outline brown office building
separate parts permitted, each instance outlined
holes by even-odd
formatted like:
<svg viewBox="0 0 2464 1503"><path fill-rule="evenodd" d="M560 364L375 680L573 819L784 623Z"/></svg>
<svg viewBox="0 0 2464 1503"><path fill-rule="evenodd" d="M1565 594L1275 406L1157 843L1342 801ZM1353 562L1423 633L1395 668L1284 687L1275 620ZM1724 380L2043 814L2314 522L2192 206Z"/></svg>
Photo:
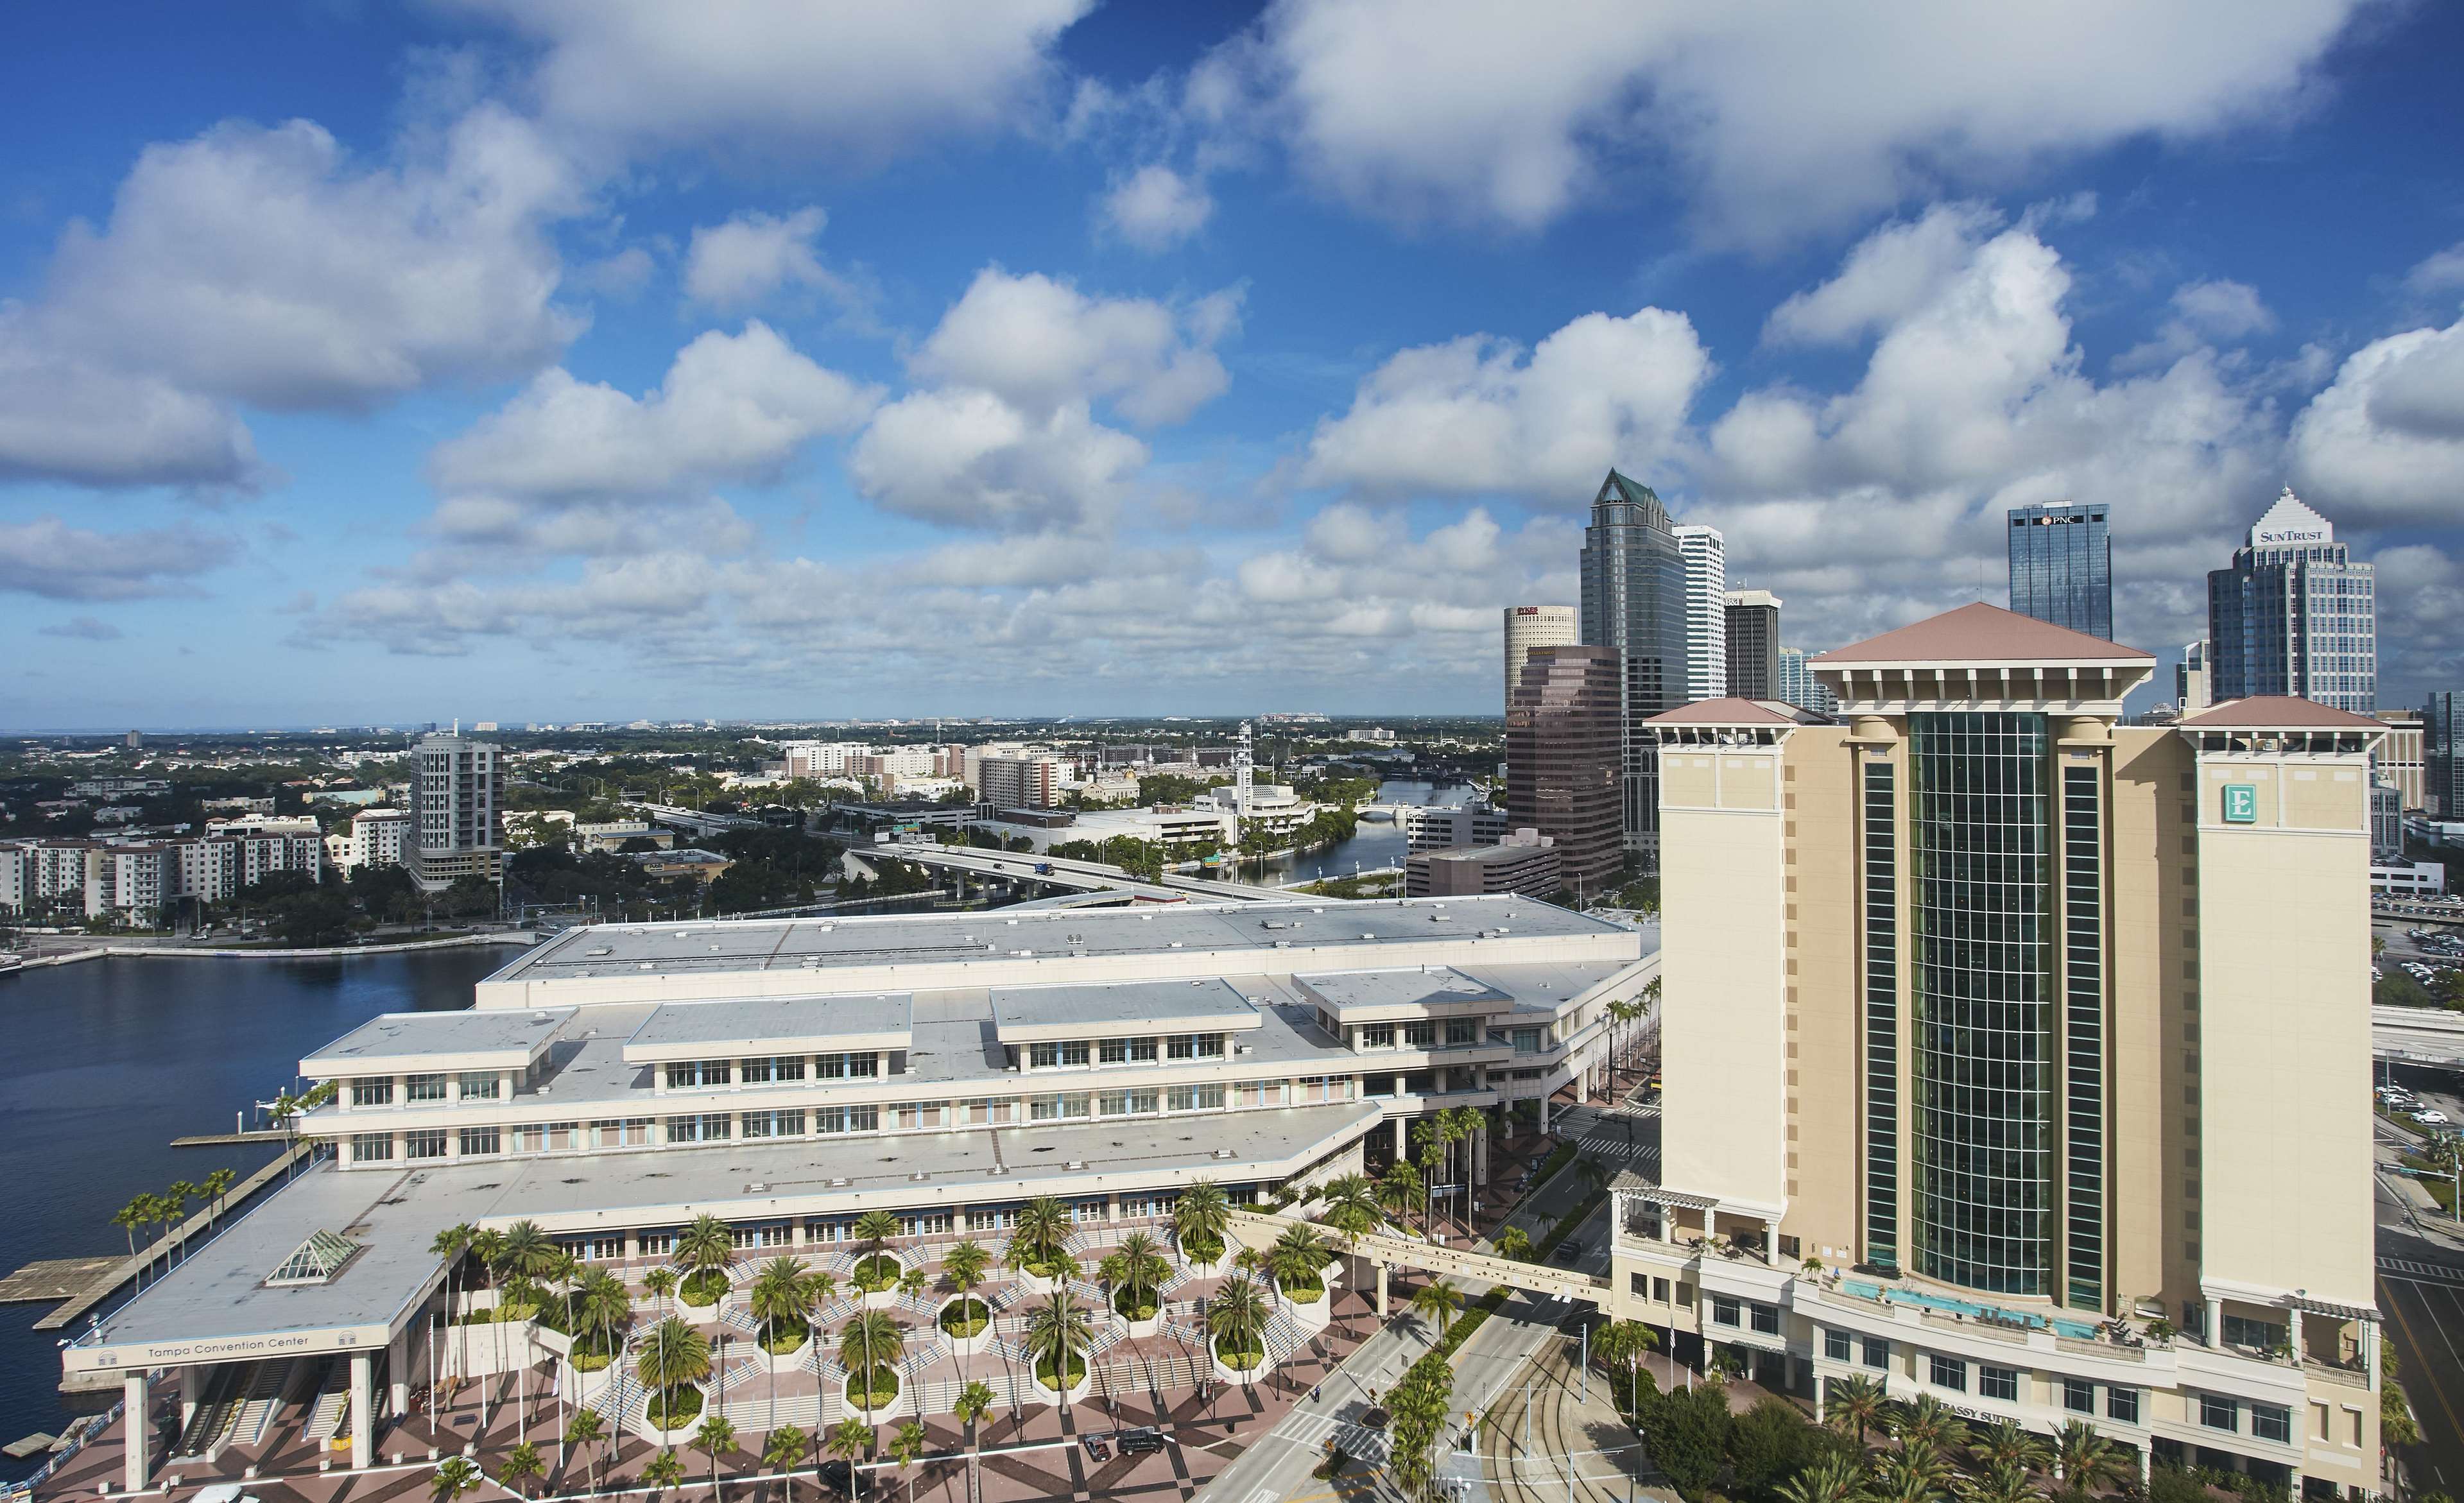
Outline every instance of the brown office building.
<svg viewBox="0 0 2464 1503"><path fill-rule="evenodd" d="M1562 884L1558 852L1546 837L1525 831L1496 845L1449 848L1412 854L1406 863L1406 896L1414 898L1512 894L1543 898L1558 891Z"/></svg>
<svg viewBox="0 0 2464 1503"><path fill-rule="evenodd" d="M1621 660L1617 649L1587 644L1532 647L1507 712L1507 816L1512 827L1533 829L1554 841L1564 890L1585 899L1615 881L1622 863L1620 801Z"/></svg>

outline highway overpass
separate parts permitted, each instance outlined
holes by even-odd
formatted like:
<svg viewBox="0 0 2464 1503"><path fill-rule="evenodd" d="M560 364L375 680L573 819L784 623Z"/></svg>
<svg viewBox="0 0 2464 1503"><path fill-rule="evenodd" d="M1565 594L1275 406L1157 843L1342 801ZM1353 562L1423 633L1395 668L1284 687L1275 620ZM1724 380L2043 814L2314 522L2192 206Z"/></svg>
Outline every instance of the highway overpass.
<svg viewBox="0 0 2464 1503"><path fill-rule="evenodd" d="M2372 1010L2373 1057L2384 1062L2464 1070L2464 1012L2373 1005Z"/></svg>
<svg viewBox="0 0 2464 1503"><path fill-rule="evenodd" d="M1095 861L909 840L848 847L847 860L896 860L964 876L1020 883L1036 883L1088 893L1118 892L1136 902L1185 902L1195 899L1221 902L1294 901L1295 895L1276 889L1167 873L1155 882L1139 878L1117 866Z"/></svg>

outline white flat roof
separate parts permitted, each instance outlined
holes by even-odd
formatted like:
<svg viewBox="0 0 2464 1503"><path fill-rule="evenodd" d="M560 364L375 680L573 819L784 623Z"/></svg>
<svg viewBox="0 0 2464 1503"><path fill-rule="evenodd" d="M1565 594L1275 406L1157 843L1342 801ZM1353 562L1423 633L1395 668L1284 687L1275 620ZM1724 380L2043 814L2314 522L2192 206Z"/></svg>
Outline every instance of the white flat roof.
<svg viewBox="0 0 2464 1503"><path fill-rule="evenodd" d="M912 995L896 993L673 1002L658 1005L624 1045L623 1057L629 1062L687 1060L738 1053L785 1055L848 1051L901 1050L908 1048L912 1030Z"/></svg>
<svg viewBox="0 0 2464 1503"><path fill-rule="evenodd" d="M570 1007L530 1011L507 1010L398 1013L378 1015L300 1060L300 1074L311 1078L453 1070L524 1069L543 1053L561 1026L575 1013Z"/></svg>
<svg viewBox="0 0 2464 1503"><path fill-rule="evenodd" d="M1293 981L1302 993L1349 1022L1366 1014L1452 1007L1465 1013L1491 1012L1515 1000L1512 993L1449 967L1418 967L1334 973L1295 974Z"/></svg>
<svg viewBox="0 0 2464 1503"><path fill-rule="evenodd" d="M1260 1015L1242 991L1221 976L1185 980L1050 985L994 989L989 992L999 1040L1005 1044L1045 1040L1091 1038L1130 1031L1167 1033L1253 1030L1261 1025Z"/></svg>

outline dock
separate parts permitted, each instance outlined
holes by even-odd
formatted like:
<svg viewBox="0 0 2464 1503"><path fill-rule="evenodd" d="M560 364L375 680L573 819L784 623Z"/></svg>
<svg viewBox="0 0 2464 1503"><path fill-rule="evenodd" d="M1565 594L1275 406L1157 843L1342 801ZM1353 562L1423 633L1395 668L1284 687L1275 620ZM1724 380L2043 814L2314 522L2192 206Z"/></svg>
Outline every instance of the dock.
<svg viewBox="0 0 2464 1503"><path fill-rule="evenodd" d="M99 1256L52 1259L33 1262L0 1279L0 1304L52 1302L66 1299L100 1274L124 1259L119 1253Z"/></svg>
<svg viewBox="0 0 2464 1503"><path fill-rule="evenodd" d="M35 1331L56 1330L68 1325L152 1264L163 1259L209 1228L210 1208L191 1217L130 1257L109 1259L57 1307L33 1324ZM282 1177L294 1164L310 1155L319 1145L317 1140L301 1140L297 1144L231 1188L223 1201L226 1208L236 1209L257 1190ZM11 1277L22 1277L32 1271L31 1267Z"/></svg>
<svg viewBox="0 0 2464 1503"><path fill-rule="evenodd" d="M278 1144L290 1141L292 1135L280 1130L255 1130L218 1134L187 1135L173 1139L169 1145L178 1148L213 1146L246 1145L263 1144Z"/></svg>

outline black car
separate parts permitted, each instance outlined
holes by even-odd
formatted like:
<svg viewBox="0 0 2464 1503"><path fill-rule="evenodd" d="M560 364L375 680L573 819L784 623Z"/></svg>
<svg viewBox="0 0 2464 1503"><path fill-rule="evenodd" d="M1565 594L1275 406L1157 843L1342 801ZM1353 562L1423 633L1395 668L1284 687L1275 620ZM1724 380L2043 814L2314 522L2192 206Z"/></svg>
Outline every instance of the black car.
<svg viewBox="0 0 2464 1503"><path fill-rule="evenodd" d="M846 1461L826 1461L819 1468L819 1479L824 1488L843 1495L851 1496L852 1477L852 1468L850 1463Z"/></svg>
<svg viewBox="0 0 2464 1503"><path fill-rule="evenodd" d="M1582 1253L1582 1245L1578 1242L1571 1239L1560 1244L1551 1254L1551 1261L1570 1264L1576 1262Z"/></svg>
<svg viewBox="0 0 2464 1503"><path fill-rule="evenodd" d="M1166 1442L1159 1430L1150 1426L1120 1431L1116 1438L1119 1450L1125 1456L1155 1453L1164 1450Z"/></svg>

